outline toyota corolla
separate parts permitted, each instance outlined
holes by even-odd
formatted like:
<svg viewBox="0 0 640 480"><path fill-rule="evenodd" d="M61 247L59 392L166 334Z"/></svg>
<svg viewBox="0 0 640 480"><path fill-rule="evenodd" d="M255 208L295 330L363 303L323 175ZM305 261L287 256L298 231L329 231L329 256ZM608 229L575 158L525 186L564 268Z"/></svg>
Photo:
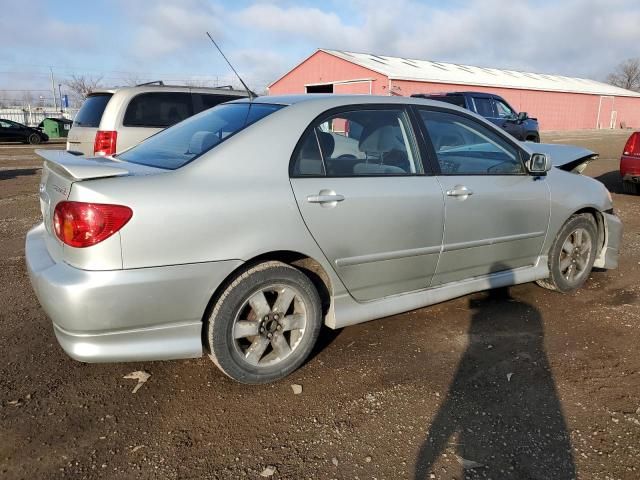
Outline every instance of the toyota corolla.
<svg viewBox="0 0 640 480"><path fill-rule="evenodd" d="M113 157L86 158L59 151L39 151L45 159L40 189L43 222L27 233L26 256L31 282L64 351L85 363L193 358L207 354L225 374L244 383L276 381L300 366L311 351L323 324L334 329L422 307L476 291L533 281L562 293L575 291L586 281L593 267L616 268L622 225L614 213L610 195L601 183L574 172L595 154L581 148L521 143L475 114L440 102L400 97L310 96L266 97L223 104L184 121Z"/></svg>

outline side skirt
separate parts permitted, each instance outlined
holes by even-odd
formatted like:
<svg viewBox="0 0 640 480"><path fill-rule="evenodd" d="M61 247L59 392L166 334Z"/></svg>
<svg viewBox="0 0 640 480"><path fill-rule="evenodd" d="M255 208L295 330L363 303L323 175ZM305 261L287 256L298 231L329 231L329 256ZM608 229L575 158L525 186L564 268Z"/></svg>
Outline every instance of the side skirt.
<svg viewBox="0 0 640 480"><path fill-rule="evenodd" d="M549 277L548 256L540 256L536 265L497 272L491 274L450 283L436 287L362 303L356 302L348 293L333 298L331 307L325 319L325 324L330 328L335 329L405 312L431 305L469 294L475 292L535 281Z"/></svg>

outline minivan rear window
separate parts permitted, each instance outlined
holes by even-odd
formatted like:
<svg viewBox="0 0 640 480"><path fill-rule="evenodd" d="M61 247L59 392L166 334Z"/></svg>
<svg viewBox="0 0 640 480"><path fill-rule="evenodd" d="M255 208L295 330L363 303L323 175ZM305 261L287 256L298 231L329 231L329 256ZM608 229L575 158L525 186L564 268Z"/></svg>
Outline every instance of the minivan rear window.
<svg viewBox="0 0 640 480"><path fill-rule="evenodd" d="M213 148L230 137L249 126L283 107L283 105L278 105L258 103L229 103L220 105L189 118L179 124L162 131L134 147L119 154L116 158L129 162L167 169L177 169Z"/></svg>
<svg viewBox="0 0 640 480"><path fill-rule="evenodd" d="M95 128L99 127L100 121L107 104L112 97L112 93L101 93L99 94L94 94L87 97L74 119L73 126L82 127L90 127Z"/></svg>
<svg viewBox="0 0 640 480"><path fill-rule="evenodd" d="M173 125L193 115L193 110L191 98L191 94L187 92L151 92L137 95L130 101L125 112L123 122L123 126L163 128Z"/></svg>

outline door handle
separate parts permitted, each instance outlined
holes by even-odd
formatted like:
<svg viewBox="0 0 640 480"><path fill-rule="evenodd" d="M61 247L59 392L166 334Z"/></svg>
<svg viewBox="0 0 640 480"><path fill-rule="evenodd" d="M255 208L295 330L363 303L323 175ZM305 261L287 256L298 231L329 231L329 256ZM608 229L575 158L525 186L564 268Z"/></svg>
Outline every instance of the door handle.
<svg viewBox="0 0 640 480"><path fill-rule="evenodd" d="M324 204L322 203L341 202L346 198L342 195L338 194L319 194L317 195L311 195L306 198L309 203L317 203Z"/></svg>
<svg viewBox="0 0 640 480"><path fill-rule="evenodd" d="M344 196L336 193L335 191L327 189L323 189L316 195L311 195L307 196L307 203L317 203L324 207L335 207L338 202L342 202L345 198Z"/></svg>
<svg viewBox="0 0 640 480"><path fill-rule="evenodd" d="M473 191L469 189L466 186L462 185L456 185L453 189L449 190L446 192L447 196L458 197L465 197L465 198L473 194Z"/></svg>

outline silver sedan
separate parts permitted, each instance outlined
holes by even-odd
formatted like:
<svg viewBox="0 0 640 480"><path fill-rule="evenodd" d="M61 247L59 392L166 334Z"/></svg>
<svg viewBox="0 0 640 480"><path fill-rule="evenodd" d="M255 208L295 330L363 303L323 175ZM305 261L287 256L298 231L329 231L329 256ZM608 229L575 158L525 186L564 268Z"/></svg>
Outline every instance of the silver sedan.
<svg viewBox="0 0 640 480"><path fill-rule="evenodd" d="M601 183L576 173L596 154L580 148L520 143L480 117L451 105L408 97L311 96L266 97L223 104L177 124L117 156L89 159L58 151L39 151L45 159L40 191L43 222L27 233L26 256L32 284L63 349L73 358L88 362L136 361L200 357L206 353L225 374L243 383L262 383L282 378L300 366L311 352L322 324L334 329L422 307L476 291L532 281L565 294L581 287L594 267L616 268L622 227L612 208L611 196Z"/></svg>

